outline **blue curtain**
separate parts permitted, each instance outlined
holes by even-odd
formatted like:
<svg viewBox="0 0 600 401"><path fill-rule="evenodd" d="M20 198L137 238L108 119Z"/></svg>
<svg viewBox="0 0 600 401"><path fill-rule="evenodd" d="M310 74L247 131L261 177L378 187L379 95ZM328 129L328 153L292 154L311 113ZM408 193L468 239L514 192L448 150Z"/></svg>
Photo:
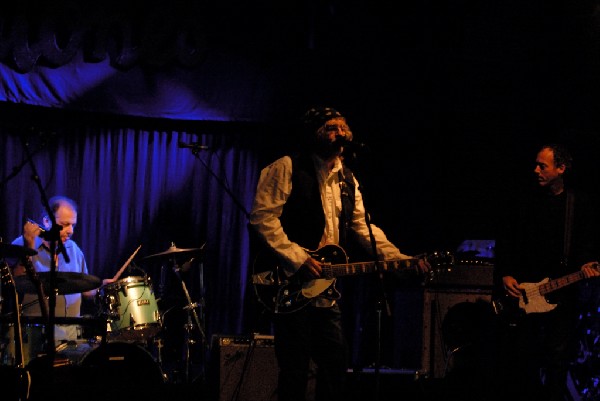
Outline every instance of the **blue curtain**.
<svg viewBox="0 0 600 401"><path fill-rule="evenodd" d="M0 142L3 156L0 160L0 196L3 206L0 216L0 235L4 242L10 242L20 234L25 217L39 221L43 208L42 195L48 198L56 194L65 194L79 203L78 224L73 238L83 249L91 274L104 278L113 277L141 244L140 249L123 274L135 276L148 274L161 307L170 311L165 317L166 324L179 324L179 317L188 301L183 286L188 290L191 300L200 304L199 315L205 322L207 336L216 333L245 333L243 317L247 286L248 242L246 225L258 174L257 159L252 149L256 135L246 135L243 131L223 133L162 131L126 128L73 128L56 131L3 127ZM187 271L175 272L162 257L148 257L168 250L173 244L180 249L203 249L181 254L195 258ZM178 142L203 144L209 148L196 151L178 146Z"/></svg>

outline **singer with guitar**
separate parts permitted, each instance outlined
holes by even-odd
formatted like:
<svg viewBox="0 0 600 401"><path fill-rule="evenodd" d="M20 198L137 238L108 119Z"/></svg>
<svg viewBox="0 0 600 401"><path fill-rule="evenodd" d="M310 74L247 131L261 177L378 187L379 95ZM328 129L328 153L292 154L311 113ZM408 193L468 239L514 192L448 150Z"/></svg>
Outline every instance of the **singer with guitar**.
<svg viewBox="0 0 600 401"><path fill-rule="evenodd" d="M343 334L338 300L341 295L335 285L336 267L355 269L360 266L348 266L346 252L356 243L366 250L372 249L368 226L368 219L357 179L344 163L344 149L358 150L352 141L353 136L345 118L336 109L324 107L309 109L302 118L300 133L301 149L297 154L283 156L264 168L261 172L250 217L250 226L264 247L271 252L280 270L271 274L254 274L255 280L277 285L288 281L299 285L281 286L273 314L274 344L279 369L277 395L279 401L305 401L306 397L310 358L317 366L316 401L335 401L344 399L348 359L346 341ZM380 228L371 224L378 259L411 259L390 242ZM426 271L430 269L428 261L418 260L416 264L420 270Z"/></svg>
<svg viewBox="0 0 600 401"><path fill-rule="evenodd" d="M493 392L501 399L519 399L553 401L564 401L568 395L567 381L569 365L576 357L577 327L581 305L580 286L594 284L593 277L599 276L598 262L598 236L597 203L580 188L567 185L567 178L571 173L573 161L570 152L562 144L547 144L539 147L532 171L536 180L532 188L511 192L516 198L502 203L507 206L501 218L496 243L496 256L495 271L496 289L493 302L501 324L498 339L497 389Z"/></svg>

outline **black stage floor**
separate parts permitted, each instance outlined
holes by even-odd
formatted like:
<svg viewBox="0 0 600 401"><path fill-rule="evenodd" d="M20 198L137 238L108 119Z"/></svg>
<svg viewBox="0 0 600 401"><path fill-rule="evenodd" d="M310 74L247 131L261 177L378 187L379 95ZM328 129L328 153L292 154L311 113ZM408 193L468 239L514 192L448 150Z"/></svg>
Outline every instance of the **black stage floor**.
<svg viewBox="0 0 600 401"><path fill-rule="evenodd" d="M115 401L125 400L164 401L277 401L276 389L259 379L252 382L223 384L218 378L198 377L189 382L172 383L161 379L147 365L119 367L117 362L111 362L111 366L65 366L51 369L50 373L43 367L38 366L28 370L30 381L29 392L25 394L22 377L23 371L12 367L0 367L0 383L2 390L0 399L8 401L26 399L34 401L51 400L92 400ZM493 394L482 394L479 389L475 391L476 383L452 383L445 379L434 379L416 376L407 371L388 371L384 369L379 372L349 372L347 391L343 398L348 401L435 401L439 400L482 401L492 400ZM308 401L314 401L314 388L309 385ZM273 378L268 378L269 384Z"/></svg>

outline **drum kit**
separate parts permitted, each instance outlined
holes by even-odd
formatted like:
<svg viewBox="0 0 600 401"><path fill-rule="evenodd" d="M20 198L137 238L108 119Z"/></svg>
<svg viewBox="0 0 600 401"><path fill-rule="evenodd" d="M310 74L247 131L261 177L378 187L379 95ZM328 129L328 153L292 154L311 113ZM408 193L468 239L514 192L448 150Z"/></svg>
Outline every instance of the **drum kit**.
<svg viewBox="0 0 600 401"><path fill-rule="evenodd" d="M54 278L48 273L37 273L46 293L54 290L58 295L80 293L97 289L95 304L100 311L94 316L54 318L54 326L76 326L77 341L55 342L58 346L51 352L47 352L47 318L23 316L21 309L12 307L9 298L0 291L0 366L19 366L34 370L44 365L43 361L53 354L53 367L72 366L110 368L106 371L114 370L116 363L135 364L135 366L123 366L127 372L143 370L143 380L149 380L148 374L155 375L157 381L167 383L173 381L180 372L173 372L173 378L163 364L164 317L166 312L161 312L150 277L146 274L119 278L140 248L136 251L114 277L114 282L103 285L100 279L92 275L76 273L56 272ZM202 347L207 346L201 320L196 311L200 304L192 302L184 280L180 275L182 258L188 258L201 252L203 248L177 248L173 242L166 251L146 256L143 260L150 262L159 262L172 268L179 281L186 298L182 311L188 316L185 324L184 355L174 358L185 365L175 368L185 371L184 381L190 381L191 357L191 346L197 342L192 335L195 328L201 336L200 342ZM20 258L34 255L38 252L25 247L0 242L0 263L2 267L2 289L6 291L5 275L9 275L15 293L37 294L37 289L29 276L11 277L5 258Z"/></svg>

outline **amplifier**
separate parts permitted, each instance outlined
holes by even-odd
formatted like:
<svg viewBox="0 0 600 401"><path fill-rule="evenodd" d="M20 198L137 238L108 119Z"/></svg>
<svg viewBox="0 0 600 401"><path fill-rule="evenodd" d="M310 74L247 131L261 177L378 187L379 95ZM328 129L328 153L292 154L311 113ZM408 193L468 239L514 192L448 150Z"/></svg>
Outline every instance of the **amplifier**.
<svg viewBox="0 0 600 401"><path fill-rule="evenodd" d="M427 281L429 286L438 287L458 287L489 288L493 287L493 278L494 264L478 263L480 264L461 264L444 266L434 268L431 280Z"/></svg>
<svg viewBox="0 0 600 401"><path fill-rule="evenodd" d="M216 341L218 347L231 346L248 346L250 345L262 347L265 346L274 346L274 335L254 334L250 335L214 335L213 347Z"/></svg>
<svg viewBox="0 0 600 401"><path fill-rule="evenodd" d="M494 316L491 300L492 289L462 288L445 288L424 289L423 320L422 369L431 378L444 378L447 372L458 366L462 369L481 366L474 361L465 357L472 344L483 343L482 338L492 338L485 335L493 329L492 323ZM479 358L483 358L486 353L474 353Z"/></svg>
<svg viewBox="0 0 600 401"><path fill-rule="evenodd" d="M277 401L278 367L274 350L274 335L253 334L251 335L213 335L211 353L211 360L209 374L214 377L210 380L213 384L211 399L221 401ZM315 374L310 374L307 392L307 401L314 401ZM310 369L315 369L314 364Z"/></svg>
<svg viewBox="0 0 600 401"><path fill-rule="evenodd" d="M212 382L214 387L210 390L214 396L210 398L220 401L273 401L277 399L277 379L278 369L273 346L273 336L254 334L252 335L214 335L212 342L210 370L209 374L213 376Z"/></svg>

